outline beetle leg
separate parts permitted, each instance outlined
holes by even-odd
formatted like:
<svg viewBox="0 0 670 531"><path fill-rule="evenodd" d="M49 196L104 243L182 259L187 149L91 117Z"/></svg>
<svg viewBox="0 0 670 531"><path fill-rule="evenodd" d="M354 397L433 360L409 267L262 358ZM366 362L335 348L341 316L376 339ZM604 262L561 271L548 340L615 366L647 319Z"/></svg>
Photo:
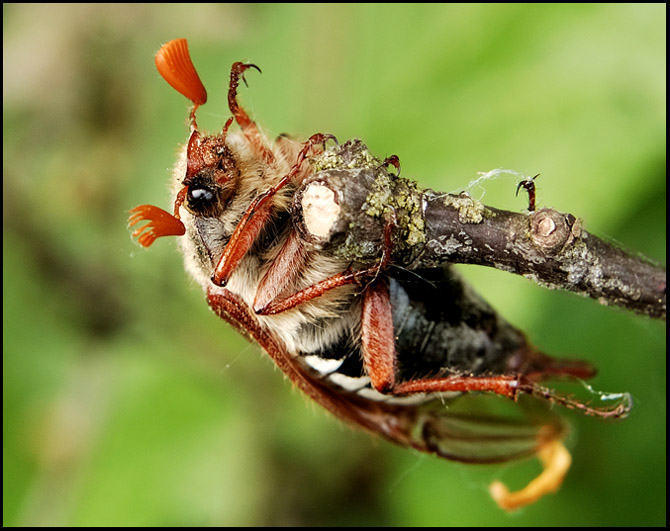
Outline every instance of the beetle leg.
<svg viewBox="0 0 670 531"><path fill-rule="evenodd" d="M399 177L401 168L400 161L398 156L394 154L386 158L382 163L381 167L385 168L386 167L390 165L395 166L397 172L395 177Z"/></svg>
<svg viewBox="0 0 670 531"><path fill-rule="evenodd" d="M513 398L520 389L519 378L507 376L478 377L460 376L411 380L406 382L396 383L395 373L396 369L395 338L389 292L389 284L385 278L379 278L366 291L363 305L362 326L362 340L363 362L372 385L377 391L398 395L422 392L469 391L487 391ZM556 491L562 483L571 463L571 456L560 440L553 438L547 441L538 439L537 455L543 464L543 472L520 490L512 492L503 484L498 481L492 483L489 488L491 496L500 507L509 511L537 501L546 494Z"/></svg>
<svg viewBox="0 0 670 531"><path fill-rule="evenodd" d="M455 375L396 382L396 365L395 334L393 329L392 314L388 281L384 278L379 278L372 283L364 293L361 327L363 360L366 371L371 380L372 386L379 392L397 395L457 391L461 392L482 391L491 392L512 398L516 396L519 386L519 379L512 375L474 376L465 376Z"/></svg>
<svg viewBox="0 0 670 531"><path fill-rule="evenodd" d="M565 395L543 386L534 381L535 373L508 374L483 376L453 375L414 379L396 383L395 369L396 365L395 338L392 321L392 312L388 283L384 277L374 281L364 293L363 310L361 322L361 333L364 367L373 387L380 392L398 396L418 393L461 392L491 392L514 399L521 392L580 412L587 415L605 418L618 418L626 416L632 407L632 398L627 393L601 397L603 404L593 404L575 397ZM569 372L556 374L574 376Z"/></svg>
<svg viewBox="0 0 670 531"><path fill-rule="evenodd" d="M535 211L536 193L536 189L534 181L541 174L538 174L531 178L532 179L527 179L518 183L515 196L518 196L519 191L522 186L528 193L529 198L528 211L533 212Z"/></svg>
<svg viewBox="0 0 670 531"><path fill-rule="evenodd" d="M587 415L605 418L618 418L626 416L632 407L632 398L627 393L601 397L603 404L591 404L587 401L557 392L533 381L537 373L480 376L454 375L418 379L396 382L395 370L396 364L395 342L388 282L383 277L374 281L365 291L361 324L361 333L364 367L373 387L380 392L395 395L405 395L418 393L461 392L471 392L476 391L491 392L514 399L518 393L524 393L580 412ZM570 372L556 374L575 377Z"/></svg>
<svg viewBox="0 0 670 531"><path fill-rule="evenodd" d="M283 312L291 309L299 305L321 296L332 289L358 282L361 280L377 274L381 268L377 265L366 269L353 271L349 270L330 277L301 290L285 298L279 300L275 299L267 302L268 297L256 295L254 310L257 314L264 315L271 315Z"/></svg>
<svg viewBox="0 0 670 531"><path fill-rule="evenodd" d="M274 155L265 144L263 137L255 123L237 101L237 90L240 78L246 83L244 76L244 72L249 68L253 68L261 72L260 68L253 64L247 64L240 62L235 62L231 68L230 81L228 95L228 100L229 108L236 121L240 126L247 140L258 156L268 164L274 162Z"/></svg>
<svg viewBox="0 0 670 531"><path fill-rule="evenodd" d="M377 275L383 267L382 262L365 269L353 271L349 270L330 277L314 284L282 299L269 300L269 297L257 294L254 305L254 309L257 314L264 315L271 315L286 311L311 300L321 296L332 289L358 282L367 278L373 277ZM265 277L261 284L265 285Z"/></svg>
<svg viewBox="0 0 670 531"><path fill-rule="evenodd" d="M324 143L333 136L319 133L310 137L298 154L296 162L288 173L274 186L254 199L242 217L225 248L223 253L217 264L211 281L218 286L225 286L236 267L249 250L270 218L273 205L271 200L278 191L289 183L298 172L310 149L315 145Z"/></svg>
<svg viewBox="0 0 670 531"><path fill-rule="evenodd" d="M390 260L391 246L391 232L395 224L395 219L392 215L386 222L384 236L385 240L381 260L372 266L359 270L348 270L325 279L282 299L278 299L284 289L295 276L298 270L297 263L304 263L307 257L304 247L298 238L297 233L293 231L270 269L265 275L260 284L254 303L254 311L261 315L271 315L286 311L320 296L333 289L371 278L375 278L388 264ZM281 283L281 289L276 288Z"/></svg>
<svg viewBox="0 0 670 531"><path fill-rule="evenodd" d="M253 306L256 313L260 313L281 295L294 281L300 272L308 257L308 252L298 236L297 232L292 230L287 239L258 286Z"/></svg>
<svg viewBox="0 0 670 531"><path fill-rule="evenodd" d="M396 369L395 338L392 315L392 309L389 296L389 285L386 278L381 278L371 283L365 293L363 302L361 328L362 349L364 366L374 388L381 392L388 392L393 390L396 385L395 377Z"/></svg>
<svg viewBox="0 0 670 531"><path fill-rule="evenodd" d="M548 388L526 379L519 387L520 391L576 411L580 411L582 414L604 418L621 418L627 416L631 409L633 404L632 398L629 393L606 394L599 399L604 402L603 405L592 404L587 400L581 400L577 398L560 394Z"/></svg>

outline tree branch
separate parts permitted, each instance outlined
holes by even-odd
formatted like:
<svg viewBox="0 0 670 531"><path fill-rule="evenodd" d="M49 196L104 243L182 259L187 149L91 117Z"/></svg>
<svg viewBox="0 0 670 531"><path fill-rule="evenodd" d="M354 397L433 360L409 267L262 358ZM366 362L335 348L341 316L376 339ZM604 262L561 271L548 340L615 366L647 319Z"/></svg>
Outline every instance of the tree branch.
<svg viewBox="0 0 670 531"><path fill-rule="evenodd" d="M488 207L464 193L457 195L419 189L415 182L389 174L384 163L371 156L361 140L352 140L325 153L323 158L312 160L315 174L300 186L294 197L293 222L304 241L311 247L356 263L369 263L380 259L384 243L384 225L393 222L391 263L412 269L457 263L483 265L522 275L546 287L571 291L594 298L604 305L617 305L654 318L666 319L666 271L642 257L631 254L583 230L581 220L550 208L528 213L516 213Z"/></svg>

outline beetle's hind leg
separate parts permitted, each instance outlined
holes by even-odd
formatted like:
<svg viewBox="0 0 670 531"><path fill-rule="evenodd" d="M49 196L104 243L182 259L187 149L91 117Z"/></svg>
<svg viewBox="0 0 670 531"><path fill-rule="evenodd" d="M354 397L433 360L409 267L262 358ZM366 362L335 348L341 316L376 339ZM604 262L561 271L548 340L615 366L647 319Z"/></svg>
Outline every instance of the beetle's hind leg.
<svg viewBox="0 0 670 531"><path fill-rule="evenodd" d="M515 399L520 392L593 416L618 418L626 415L632 407L632 400L628 394L603 394L598 397L602 404L594 404L589 400L583 400L540 385L536 380L541 376L558 375L575 379L584 374L588 376L581 364L561 368L560 362L554 372L548 371L544 373L524 372L475 376L467 374L456 374L397 381L397 353L395 347L395 335L388 279L379 277L367 287L364 293L361 327L362 350L364 367L374 389L382 393L399 396L421 393L466 392L489 392Z"/></svg>
<svg viewBox="0 0 670 531"><path fill-rule="evenodd" d="M422 378L400 382L396 381L397 358L388 280L380 276L365 289L361 325L363 362L372 385L379 392L395 395L405 395L418 393L461 392L483 391L496 393L513 399L519 390L520 380L514 375L500 375L482 376L454 375L430 378Z"/></svg>

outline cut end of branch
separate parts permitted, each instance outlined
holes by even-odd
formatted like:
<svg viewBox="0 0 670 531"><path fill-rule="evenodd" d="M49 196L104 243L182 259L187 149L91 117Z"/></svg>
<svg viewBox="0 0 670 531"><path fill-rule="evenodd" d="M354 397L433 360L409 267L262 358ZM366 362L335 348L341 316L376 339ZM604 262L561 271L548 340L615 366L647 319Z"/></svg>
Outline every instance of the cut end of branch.
<svg viewBox="0 0 670 531"><path fill-rule="evenodd" d="M337 201L335 192L326 186L318 182L314 182L307 186L302 195L301 201L302 207L304 226L306 230L309 234L317 239L328 239L334 226L339 218L341 209Z"/></svg>

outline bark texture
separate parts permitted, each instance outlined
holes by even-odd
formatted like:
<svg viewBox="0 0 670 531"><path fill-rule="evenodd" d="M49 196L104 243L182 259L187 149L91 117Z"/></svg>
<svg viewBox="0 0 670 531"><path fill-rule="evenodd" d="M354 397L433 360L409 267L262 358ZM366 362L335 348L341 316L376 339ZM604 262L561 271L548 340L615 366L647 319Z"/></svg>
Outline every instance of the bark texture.
<svg viewBox="0 0 670 531"><path fill-rule="evenodd" d="M464 193L457 195L421 189L414 182L389 173L386 164L372 156L362 142L356 139L328 151L319 159L312 161L314 174L296 190L293 208L293 222L303 240L311 247L338 256L356 264L368 264L380 259L384 245L384 227L390 223L392 227L391 263L410 269L433 267L456 263L483 265L522 275L546 287L571 291L594 298L604 305L617 305L654 318L666 319L666 270L639 256L621 249L585 231L580 220L572 215L548 209L527 213L509 212L486 206ZM316 204L306 198L321 198Z"/></svg>

